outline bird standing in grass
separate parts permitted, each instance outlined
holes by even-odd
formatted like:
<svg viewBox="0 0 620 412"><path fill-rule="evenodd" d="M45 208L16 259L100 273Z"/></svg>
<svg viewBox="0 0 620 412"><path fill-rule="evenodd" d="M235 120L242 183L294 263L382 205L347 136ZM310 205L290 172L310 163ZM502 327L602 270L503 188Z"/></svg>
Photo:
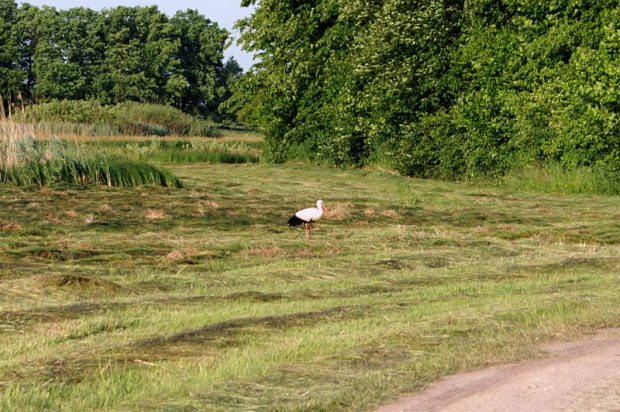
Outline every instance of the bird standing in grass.
<svg viewBox="0 0 620 412"><path fill-rule="evenodd" d="M308 208L301 210L297 211L288 221L289 227L298 226L304 224L305 226L306 236L309 240L312 229L312 223L319 221L322 217L324 212L328 212L322 200L318 200L315 207Z"/></svg>

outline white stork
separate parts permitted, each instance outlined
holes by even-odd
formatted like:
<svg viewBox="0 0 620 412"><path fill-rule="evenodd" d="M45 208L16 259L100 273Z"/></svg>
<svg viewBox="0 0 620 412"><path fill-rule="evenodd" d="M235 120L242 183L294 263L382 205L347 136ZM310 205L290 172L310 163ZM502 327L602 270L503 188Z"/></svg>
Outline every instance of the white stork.
<svg viewBox="0 0 620 412"><path fill-rule="evenodd" d="M303 224L305 225L306 235L307 239L310 239L310 235L312 230L312 223L320 220L323 215L324 211L327 212L322 200L318 200L315 207L308 208L301 210L297 211L288 221L289 226L294 227Z"/></svg>

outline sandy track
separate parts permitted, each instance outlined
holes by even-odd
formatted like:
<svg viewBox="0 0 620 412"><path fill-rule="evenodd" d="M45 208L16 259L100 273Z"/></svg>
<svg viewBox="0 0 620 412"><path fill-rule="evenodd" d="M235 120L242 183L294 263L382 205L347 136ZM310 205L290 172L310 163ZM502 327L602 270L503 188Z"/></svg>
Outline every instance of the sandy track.
<svg viewBox="0 0 620 412"><path fill-rule="evenodd" d="M381 407L375 412L406 412L421 411L462 412L466 411L487 412L493 411L512 412L536 412L551 411L578 412L620 411L620 329L607 329L599 333L594 339L553 345L546 347L551 355L546 359L490 368L473 372L451 376L431 386L423 393L407 397L394 404Z"/></svg>

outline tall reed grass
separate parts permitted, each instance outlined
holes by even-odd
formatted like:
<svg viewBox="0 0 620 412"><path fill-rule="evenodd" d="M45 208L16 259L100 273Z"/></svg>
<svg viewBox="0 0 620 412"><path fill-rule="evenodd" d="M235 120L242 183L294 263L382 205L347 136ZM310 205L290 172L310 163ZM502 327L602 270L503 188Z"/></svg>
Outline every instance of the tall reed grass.
<svg viewBox="0 0 620 412"><path fill-rule="evenodd" d="M243 142L222 142L214 140L196 140L184 140L176 141L154 140L147 142L126 143L123 147L119 149L123 155L145 161L149 160L161 162L190 163L198 162L213 163L257 163L260 159L260 149L253 145Z"/></svg>
<svg viewBox="0 0 620 412"><path fill-rule="evenodd" d="M57 138L39 139L35 137L34 126L2 121L0 125L0 182L23 186L35 185L40 187L63 183L83 185L134 186L146 184L154 184L166 187L182 187L180 180L168 171L145 162L133 160L119 156L110 156L99 150L85 150L77 143L68 143Z"/></svg>
<svg viewBox="0 0 620 412"><path fill-rule="evenodd" d="M611 169L600 167L565 168L558 164L553 163L541 166L513 170L501 179L500 184L514 190L547 193L604 195L620 195L620 173Z"/></svg>
<svg viewBox="0 0 620 412"><path fill-rule="evenodd" d="M202 124L202 121L196 121L186 126L188 127L181 132L175 131L163 125L152 123L135 122L119 123L53 123L49 122L41 123L26 123L25 125L31 126L38 135L52 136L57 135L90 136L162 136L176 135L196 137L218 137L222 135L215 125L207 124Z"/></svg>

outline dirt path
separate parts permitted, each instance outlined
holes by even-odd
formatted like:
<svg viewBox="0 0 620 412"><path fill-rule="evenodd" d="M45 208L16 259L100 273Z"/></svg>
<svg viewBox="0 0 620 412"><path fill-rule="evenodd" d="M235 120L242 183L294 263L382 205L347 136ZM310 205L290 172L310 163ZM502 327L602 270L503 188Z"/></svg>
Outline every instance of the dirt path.
<svg viewBox="0 0 620 412"><path fill-rule="evenodd" d="M546 348L551 354L547 359L490 368L474 372L449 377L433 385L423 393L405 398L395 404L380 407L376 412L406 412L421 411L462 412L466 411L487 412L493 411L512 412L544 412L548 411L581 412L620 411L620 329L607 329L599 333L594 339L553 345Z"/></svg>

